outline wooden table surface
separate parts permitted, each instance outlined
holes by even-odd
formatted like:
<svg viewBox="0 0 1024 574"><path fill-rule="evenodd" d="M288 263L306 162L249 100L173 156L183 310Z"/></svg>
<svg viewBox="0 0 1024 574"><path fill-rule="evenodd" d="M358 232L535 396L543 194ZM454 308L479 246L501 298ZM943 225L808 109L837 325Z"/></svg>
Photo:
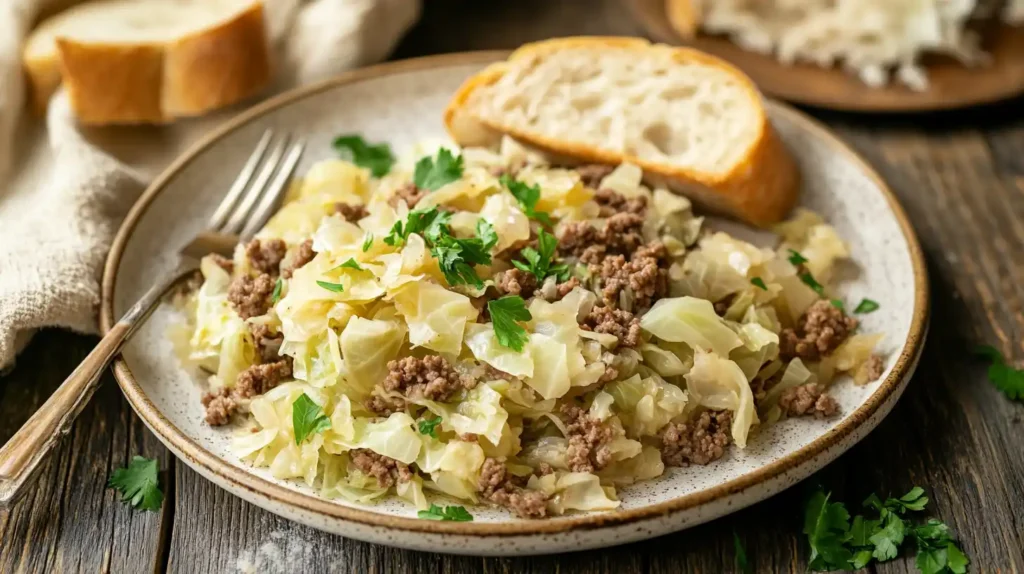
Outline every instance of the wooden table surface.
<svg viewBox="0 0 1024 574"><path fill-rule="evenodd" d="M919 369L896 408L874 432L831 465L803 483L760 504L705 525L662 538L605 550L557 556L489 559L417 553L348 540L291 523L227 494L172 457L131 411L110 374L64 444L44 468L37 488L13 509L0 512L0 572L234 572L249 564L258 572L598 572L612 574L648 572L724 572L733 570L733 532L743 539L756 572L805 571L808 550L802 533L802 502L807 485L819 483L853 506L870 493L902 493L914 485L923 485L932 500L932 515L947 522L959 537L976 573L1024 571L1024 404L1010 402L987 381L985 367L971 356L973 346L989 342L1011 357L1024 358L1021 336L1024 324L1024 98L993 107L933 115L897 116L846 115L807 110L836 130L880 171L901 199L925 249L934 301L930 335ZM395 58L476 49L510 48L530 40L569 34L642 34L624 4L615 0L526 0L500 2L473 0L427 0L423 22L402 43ZM6 441L86 354L96 339L53 330L39 333L11 372L0 379L0 441ZM160 513L133 512L104 486L108 475L136 454L160 459L166 500ZM916 571L910 557L876 566L878 572Z"/></svg>

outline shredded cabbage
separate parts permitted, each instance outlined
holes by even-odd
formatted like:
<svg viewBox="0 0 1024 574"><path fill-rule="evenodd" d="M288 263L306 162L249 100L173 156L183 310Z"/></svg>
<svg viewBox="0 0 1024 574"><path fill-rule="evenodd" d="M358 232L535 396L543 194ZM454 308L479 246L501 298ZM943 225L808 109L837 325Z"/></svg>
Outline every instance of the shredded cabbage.
<svg viewBox="0 0 1024 574"><path fill-rule="evenodd" d="M732 438L740 448L745 448L750 427L759 422L756 412L752 393L748 381L741 368L734 362L716 355L698 350L695 355L693 368L685 376L689 396L695 403L710 409L732 411L734 416L731 430Z"/></svg>

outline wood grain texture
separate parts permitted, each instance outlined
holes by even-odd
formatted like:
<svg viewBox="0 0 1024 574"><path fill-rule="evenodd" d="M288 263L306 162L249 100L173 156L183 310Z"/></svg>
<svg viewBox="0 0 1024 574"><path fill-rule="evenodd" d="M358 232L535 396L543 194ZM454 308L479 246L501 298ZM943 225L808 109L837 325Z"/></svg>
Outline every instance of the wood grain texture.
<svg viewBox="0 0 1024 574"><path fill-rule="evenodd" d="M0 572L238 572L365 572L518 573L576 572L618 574L733 571L733 533L744 541L754 572L806 572L807 547L801 532L801 505L808 489L819 483L853 508L870 493L901 493L916 484L925 488L932 500L930 515L946 521L960 538L976 572L1024 572L1024 404L1009 402L986 381L985 366L970 355L973 345L983 342L997 346L1009 357L1024 359L1024 173L1024 99L992 107L952 113L902 117L815 113L862 153L882 174L900 197L927 253L934 302L931 331L919 370L893 412L862 442L810 479L764 502L714 522L676 534L622 547L557 556L488 559L409 552L343 539L285 521L224 492L166 454L128 408L109 376L62 449L45 469L38 489L10 512L0 513ZM613 0L489 2L430 0L421 23L398 49L398 57L474 49L510 48L527 41L568 34L639 34L623 3ZM67 375L96 339L52 331L39 334L14 372L0 379L0 439L6 439ZM122 505L104 485L111 468L124 465L133 453L161 457L167 500L161 513L137 513ZM873 568L878 573L915 572L912 558L905 557Z"/></svg>

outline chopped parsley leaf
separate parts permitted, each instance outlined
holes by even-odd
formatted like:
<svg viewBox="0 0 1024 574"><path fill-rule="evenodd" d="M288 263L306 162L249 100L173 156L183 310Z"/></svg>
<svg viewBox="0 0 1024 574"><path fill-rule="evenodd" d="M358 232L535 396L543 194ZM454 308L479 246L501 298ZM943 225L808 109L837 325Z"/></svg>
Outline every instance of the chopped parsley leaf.
<svg viewBox="0 0 1024 574"><path fill-rule="evenodd" d="M464 522L473 520L472 516L463 506L451 505L445 507L441 507L433 503L428 510L423 510L418 512L418 517L422 519L441 521L447 521Z"/></svg>
<svg viewBox="0 0 1024 574"><path fill-rule="evenodd" d="M283 287L283 279L280 277L278 277L275 284L271 297L272 304L276 304L280 300Z"/></svg>
<svg viewBox="0 0 1024 574"><path fill-rule="evenodd" d="M476 237L466 238L457 238L452 235L448 226L451 216L450 212L440 211L436 206L428 209L410 211L405 222L399 221L394 224L388 236L383 239L386 244L393 246L405 241L411 233L418 233L423 236L446 279L450 285L468 284L482 288L483 283L474 270L473 265L489 265L491 261L490 251L497 243L498 237L492 225L484 217L477 220Z"/></svg>
<svg viewBox="0 0 1024 574"><path fill-rule="evenodd" d="M860 302L855 308L854 313L861 314L867 314L879 309L880 305L875 301L867 298L863 298Z"/></svg>
<svg viewBox="0 0 1024 574"><path fill-rule="evenodd" d="M430 436L434 438L438 438L436 427L442 422L442 417L437 416L433 418L421 420L418 423L418 429L421 434Z"/></svg>
<svg viewBox="0 0 1024 574"><path fill-rule="evenodd" d="M838 309L843 310L845 309L845 305L843 301L839 299L831 299L830 302L832 306Z"/></svg>
<svg viewBox="0 0 1024 574"><path fill-rule="evenodd" d="M985 345L978 348L976 353L989 359L991 363L987 373L990 381L1011 400L1024 401L1024 370L1017 369L1007 364L1002 354L992 346Z"/></svg>
<svg viewBox="0 0 1024 574"><path fill-rule="evenodd" d="M372 246L374 241L374 237L373 234L368 234L364 239L362 246L362 252L368 252Z"/></svg>
<svg viewBox="0 0 1024 574"><path fill-rule="evenodd" d="M750 282L754 285L765 291L768 290L766 285L764 281L761 277L753 277Z"/></svg>
<svg viewBox="0 0 1024 574"><path fill-rule="evenodd" d="M800 253L793 249L789 249L789 254L788 261L795 266L799 266L804 264L809 261Z"/></svg>
<svg viewBox="0 0 1024 574"><path fill-rule="evenodd" d="M513 265L520 270L533 274L539 283L543 282L546 277L553 275L557 277L559 281L567 281L569 274L569 267L564 264L552 265L557 244L557 238L541 229L538 235L538 243L539 251L529 247L523 248L520 252L527 262L512 260Z"/></svg>
<svg viewBox="0 0 1024 574"><path fill-rule="evenodd" d="M368 144L360 135L350 134L337 137L333 143L334 149L345 159L370 170L373 176L381 177L387 174L396 161L390 147L387 143L375 144Z"/></svg>
<svg viewBox="0 0 1024 574"><path fill-rule="evenodd" d="M122 494L121 499L137 509L153 511L159 511L162 505L163 494L159 487L158 470L158 462L154 459L149 459L139 456L134 456L128 467L115 470L111 475L108 482L108 487L113 488Z"/></svg>
<svg viewBox="0 0 1024 574"><path fill-rule="evenodd" d="M434 191L461 178L463 173L463 159L461 155L455 157L447 148L440 148L435 159L428 156L421 158L415 165L413 181L418 188Z"/></svg>
<svg viewBox="0 0 1024 574"><path fill-rule="evenodd" d="M512 349L517 352L521 352L529 337L527 330L517 322L532 320L532 315L526 307L523 299L519 296L506 296L488 302L488 308L496 337L500 345Z"/></svg>
<svg viewBox="0 0 1024 574"><path fill-rule="evenodd" d="M316 403L304 393L292 403L292 418L296 445L300 444L308 437L326 430L331 427L330 419L326 416L321 406Z"/></svg>
<svg viewBox="0 0 1024 574"><path fill-rule="evenodd" d="M339 293L344 291L343 285L339 283L334 283L325 281L317 280L316 283L319 286L329 291Z"/></svg>
<svg viewBox="0 0 1024 574"><path fill-rule="evenodd" d="M364 268L360 266L358 262L353 259L355 258L349 258L349 259L336 267L335 269L347 268L363 272Z"/></svg>
<svg viewBox="0 0 1024 574"><path fill-rule="evenodd" d="M501 176L500 181L503 186L507 188L516 199L525 216L538 221L544 225L549 227L553 224L550 216L548 213L536 210L536 205L540 199L541 193L540 186L536 184L532 186L517 180L506 174Z"/></svg>
<svg viewBox="0 0 1024 574"><path fill-rule="evenodd" d="M439 210L436 206L428 208L411 210L408 214L405 221L399 221L395 222L389 233L383 240L388 246L397 246L404 242L410 234L416 233L429 237L430 233L438 234L441 228L446 228L451 216L449 212Z"/></svg>

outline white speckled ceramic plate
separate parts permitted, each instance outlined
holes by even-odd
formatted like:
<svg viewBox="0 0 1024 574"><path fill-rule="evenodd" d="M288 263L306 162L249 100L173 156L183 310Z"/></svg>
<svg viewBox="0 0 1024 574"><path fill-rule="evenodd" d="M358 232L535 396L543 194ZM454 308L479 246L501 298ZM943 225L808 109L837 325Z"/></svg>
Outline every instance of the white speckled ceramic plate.
<svg viewBox="0 0 1024 574"><path fill-rule="evenodd" d="M769 107L772 120L799 162L805 179L802 204L823 214L850 243L858 269L840 288L848 302L868 296L880 302L881 309L863 318L864 330L885 333L886 374L881 381L860 388L845 380L836 385L843 416L828 420L794 419L763 429L745 450L732 449L724 459L712 465L670 469L662 478L620 490L622 508L613 512L573 515L540 521L517 520L503 511L474 509L474 522L458 523L417 520L414 509L396 501L368 507L326 500L300 484L279 480L238 460L228 451L229 431L208 427L203 421L199 383L181 369L166 335L176 313L162 307L132 340L115 366L115 375L129 401L148 426L173 453L205 477L243 499L300 523L362 540L422 550L472 554L513 555L578 550L635 541L696 525L757 502L790 486L836 458L878 424L899 397L917 361L925 336L928 296L922 254L905 215L884 183L862 160L824 128L790 108L772 102ZM331 137L342 132L361 132L372 140L387 140L400 149L422 140L443 137L441 113L450 95L466 77L504 54L480 53L434 57L368 68L275 98L243 114L216 131L164 172L132 209L115 242L106 265L101 319L105 330L141 294L158 271L174 264L175 249L200 231L262 132L269 127L302 135L309 142L301 172L313 162L332 156Z"/></svg>

